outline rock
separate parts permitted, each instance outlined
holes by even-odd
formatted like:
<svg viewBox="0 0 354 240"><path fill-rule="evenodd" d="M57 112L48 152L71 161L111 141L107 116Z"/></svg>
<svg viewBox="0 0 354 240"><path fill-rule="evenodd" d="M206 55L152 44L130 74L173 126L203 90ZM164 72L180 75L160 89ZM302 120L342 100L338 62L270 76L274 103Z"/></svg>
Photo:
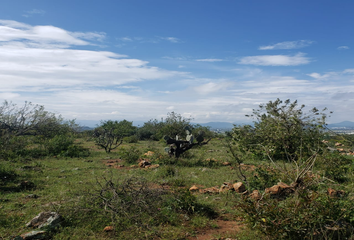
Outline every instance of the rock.
<svg viewBox="0 0 354 240"><path fill-rule="evenodd" d="M144 159L140 161L138 165L140 168L144 168L149 165L150 165L152 164L148 161Z"/></svg>
<svg viewBox="0 0 354 240"><path fill-rule="evenodd" d="M149 152L143 154L146 156L153 156L154 154L155 153L151 151L147 151Z"/></svg>
<svg viewBox="0 0 354 240"><path fill-rule="evenodd" d="M335 146L345 146L341 143L337 142L336 144L335 142Z"/></svg>
<svg viewBox="0 0 354 240"><path fill-rule="evenodd" d="M214 194L219 193L219 189L216 187L212 187L210 188L202 189L201 188L200 193L209 194Z"/></svg>
<svg viewBox="0 0 354 240"><path fill-rule="evenodd" d="M30 231L32 232L25 233L20 235L20 237L24 240L41 239L49 239L46 236L47 231Z"/></svg>
<svg viewBox="0 0 354 240"><path fill-rule="evenodd" d="M155 169L159 167L159 164L151 164L153 165L149 165L144 168Z"/></svg>
<svg viewBox="0 0 354 240"><path fill-rule="evenodd" d="M225 166L230 166L232 164L229 162L223 162L222 164Z"/></svg>
<svg viewBox="0 0 354 240"><path fill-rule="evenodd" d="M345 194L346 193L342 190L338 190L338 191L334 189L330 188L328 188L327 193L330 197L343 197Z"/></svg>
<svg viewBox="0 0 354 240"><path fill-rule="evenodd" d="M242 182L236 182L238 183L234 183L233 186L234 190L238 193L242 193L246 191L246 188Z"/></svg>
<svg viewBox="0 0 354 240"><path fill-rule="evenodd" d="M258 190L254 190L249 196L250 198L256 201L260 200L261 199L261 195L259 191Z"/></svg>
<svg viewBox="0 0 354 240"><path fill-rule="evenodd" d="M189 191L194 192L199 190L199 188L195 185L193 185L189 190Z"/></svg>
<svg viewBox="0 0 354 240"><path fill-rule="evenodd" d="M58 226L59 226L63 219L58 213L54 212L42 212L39 214L26 224L27 227L31 227L41 229L50 229L48 230L54 229Z"/></svg>
<svg viewBox="0 0 354 240"><path fill-rule="evenodd" d="M104 229L105 232L109 232L114 230L114 227L112 226L106 226Z"/></svg>
<svg viewBox="0 0 354 240"><path fill-rule="evenodd" d="M280 194L281 190L281 187L277 185L275 185L273 186L265 189L265 193L270 193L271 195L275 195Z"/></svg>
<svg viewBox="0 0 354 240"><path fill-rule="evenodd" d="M294 187L288 185L282 182L279 182L278 184L271 187L265 189L265 193L268 193L272 195L286 195L294 192L295 191Z"/></svg>
<svg viewBox="0 0 354 240"><path fill-rule="evenodd" d="M226 192L232 190L233 192L234 188L233 186L232 183L226 182L224 182L222 186L220 188L219 192Z"/></svg>

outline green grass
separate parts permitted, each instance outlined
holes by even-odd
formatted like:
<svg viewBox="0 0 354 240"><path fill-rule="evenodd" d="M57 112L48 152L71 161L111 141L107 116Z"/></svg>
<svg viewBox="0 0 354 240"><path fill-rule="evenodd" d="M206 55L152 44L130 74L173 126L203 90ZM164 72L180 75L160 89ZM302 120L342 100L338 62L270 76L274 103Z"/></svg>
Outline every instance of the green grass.
<svg viewBox="0 0 354 240"><path fill-rule="evenodd" d="M178 160L167 157L163 150L165 146L162 142L150 141L141 141L137 143L124 143L117 149L108 154L103 150L96 147L93 142L80 139L75 141L82 146L90 149L90 156L83 158L72 158L50 157L34 160L19 160L15 162L1 161L0 173L8 174L7 179L0 182L0 239L8 239L13 236L30 231L24 225L41 211L58 211L66 220L64 225L53 235L53 239L186 239L186 232L191 236L195 235L196 229L211 228L215 227L212 217L207 214L208 207L224 218L231 220L239 219L241 212L235 207L241 198L239 194L230 192L213 195L201 194L194 194L195 200L184 195L184 201L188 201L205 210L197 212L194 208L191 212L175 211L169 215L175 219L140 229L136 226L132 226L125 231L117 233L111 232L107 233L103 231L104 227L113 224L112 217L92 202L85 202L86 195L100 189L98 182L105 182L104 178L119 182L132 177L139 177L159 188L163 187L173 192L177 189L189 189L193 184L204 188L219 187L225 182L236 182L242 180L235 169L221 164L230 161L233 167L237 164L222 141L214 138L209 144L191 150ZM109 168L103 164L103 160L112 159L122 159L121 165L129 166L133 164L133 160L123 158L129 156L121 151L122 148L130 150L133 145L142 154L148 151L154 151L154 155L150 157L144 156L140 157L151 159L153 164L159 164L160 168L152 169L127 168L117 169ZM324 181L319 187L323 192L329 187L339 190L343 189L349 197L353 197L352 190L354 186L353 165L345 174L346 181L342 183L333 182L332 180ZM246 227L241 233L237 235L237 239L264 239L264 235ZM270 166L268 162L251 159L245 159L245 164ZM24 181L30 181L34 183L34 188L25 189L18 186ZM255 173L254 171L244 171L250 181ZM38 195L38 198L29 198L30 194Z"/></svg>

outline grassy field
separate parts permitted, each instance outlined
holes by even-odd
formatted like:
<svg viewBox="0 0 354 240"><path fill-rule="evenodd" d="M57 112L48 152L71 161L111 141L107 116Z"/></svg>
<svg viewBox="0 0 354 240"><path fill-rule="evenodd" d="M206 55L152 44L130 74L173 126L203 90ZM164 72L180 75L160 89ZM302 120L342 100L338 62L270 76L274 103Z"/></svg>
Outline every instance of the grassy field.
<svg viewBox="0 0 354 240"><path fill-rule="evenodd" d="M241 194L230 191L214 194L190 193L189 188L195 185L201 189L215 187L220 188L224 182L236 183L242 180L238 174L236 161L232 156L223 139L214 138L207 145L189 150L179 159L169 158L163 150L166 144L156 141L141 141L137 143L125 143L109 154L96 147L93 142L80 137L75 143L90 149L90 156L83 158L71 158L53 157L41 159L23 159L11 162L3 161L0 166L7 174L0 184L0 239L10 239L25 232L32 231L24 225L41 211L55 211L62 215L65 220L61 227L49 237L53 239L221 239L229 238L236 239L272 239L256 229L253 229L243 223L244 218L240 209ZM253 177L262 173L257 169L268 169L273 166L267 161L255 161L249 156L242 160L245 165L244 172L254 186L252 190L257 186L271 187L276 182L281 181L276 174L268 174L269 179L260 177L262 182ZM314 191L325 193L329 187L345 191L345 199L353 198L352 190L354 186L352 162L345 174L346 180L341 183L330 179L322 181ZM153 164L159 164L157 168L139 168L137 157L148 159ZM128 190L124 196L125 202L112 198L114 191L119 191L123 188ZM234 224L224 231L218 231L228 222ZM103 230L107 226L113 226L115 230L107 232ZM154 153L150 156L143 156L149 151ZM103 197L111 197L107 204ZM289 169L291 164L284 163ZM109 208L110 204L116 208ZM231 163L225 166L225 162Z"/></svg>

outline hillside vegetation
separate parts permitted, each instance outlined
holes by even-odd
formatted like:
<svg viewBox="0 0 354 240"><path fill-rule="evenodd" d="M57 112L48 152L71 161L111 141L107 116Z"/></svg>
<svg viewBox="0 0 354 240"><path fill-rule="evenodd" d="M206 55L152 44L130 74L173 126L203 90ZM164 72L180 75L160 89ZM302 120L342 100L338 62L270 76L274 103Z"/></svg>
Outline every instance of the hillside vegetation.
<svg viewBox="0 0 354 240"><path fill-rule="evenodd" d="M305 106L289 100L283 101L278 99L261 105L248 116L254 120L254 125L235 126L232 131L224 135L216 135L206 127L191 124L191 120L173 112L168 114L164 120L150 120L138 129L127 120L119 121L112 120L104 121L95 130L80 132L74 121L66 121L60 116L46 111L43 106L27 103L23 106L19 106L5 101L0 109L0 239L24 239L19 235L39 229L25 226L31 219L42 212L57 212L62 218L56 228L43 228L43 239L269 239L354 239L354 211L353 140L350 136L334 135L326 130L327 110L312 109L306 113ZM181 154L170 154L184 148Z"/></svg>

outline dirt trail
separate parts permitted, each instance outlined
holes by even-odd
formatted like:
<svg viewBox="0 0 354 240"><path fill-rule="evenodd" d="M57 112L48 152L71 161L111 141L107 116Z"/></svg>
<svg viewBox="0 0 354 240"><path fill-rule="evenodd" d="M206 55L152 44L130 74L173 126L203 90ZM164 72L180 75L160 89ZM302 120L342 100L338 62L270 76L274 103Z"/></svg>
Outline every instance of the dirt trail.
<svg viewBox="0 0 354 240"><path fill-rule="evenodd" d="M207 229L203 229L198 232L197 236L188 238L190 240L199 240L226 239L231 240L232 238L231 237L241 230L239 229L244 225L238 221L233 221L217 220L216 222L218 226L218 228Z"/></svg>

